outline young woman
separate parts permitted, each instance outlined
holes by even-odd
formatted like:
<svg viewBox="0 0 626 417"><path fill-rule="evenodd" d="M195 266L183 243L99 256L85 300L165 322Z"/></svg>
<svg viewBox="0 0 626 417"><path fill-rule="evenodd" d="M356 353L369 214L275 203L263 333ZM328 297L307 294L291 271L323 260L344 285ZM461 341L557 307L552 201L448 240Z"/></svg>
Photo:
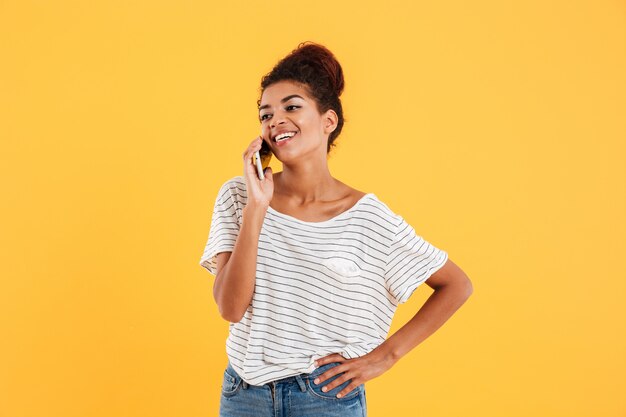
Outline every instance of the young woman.
<svg viewBox="0 0 626 417"><path fill-rule="evenodd" d="M340 96L344 86L342 68L330 51L321 45L306 41L280 61L262 80L258 105L262 136L253 140L243 154L244 175L231 178L223 184L216 198L209 236L200 264L216 276L213 291L221 316L230 322L226 349L228 361L223 377L219 416L366 417L365 383L389 370L397 361L441 326L469 297L473 288L466 274L448 258L447 253L426 241L398 214L389 209L376 195L352 188L330 175L326 157L341 131L344 121ZM435 290L419 312L397 332L386 339L395 310L424 282ZM261 181L252 162L252 155L260 149L264 140L276 158L282 162L283 170L274 175L268 166Z"/></svg>

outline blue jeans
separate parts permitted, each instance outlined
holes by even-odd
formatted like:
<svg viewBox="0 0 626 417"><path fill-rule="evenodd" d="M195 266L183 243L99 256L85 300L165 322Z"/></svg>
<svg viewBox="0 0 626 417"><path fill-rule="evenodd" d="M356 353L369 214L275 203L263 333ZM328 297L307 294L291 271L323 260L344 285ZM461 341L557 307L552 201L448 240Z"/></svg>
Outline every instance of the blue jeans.
<svg viewBox="0 0 626 417"><path fill-rule="evenodd" d="M317 385L313 382L315 378L323 373L328 369L341 364L338 362L323 365L317 368L310 374L303 373L298 375L270 382L260 386L251 385L245 382L228 363L223 376L219 417L367 417L365 386L361 384L343 397L337 399L336 394L342 391L352 380L348 380L328 392L324 392L320 389L344 373L336 375Z"/></svg>

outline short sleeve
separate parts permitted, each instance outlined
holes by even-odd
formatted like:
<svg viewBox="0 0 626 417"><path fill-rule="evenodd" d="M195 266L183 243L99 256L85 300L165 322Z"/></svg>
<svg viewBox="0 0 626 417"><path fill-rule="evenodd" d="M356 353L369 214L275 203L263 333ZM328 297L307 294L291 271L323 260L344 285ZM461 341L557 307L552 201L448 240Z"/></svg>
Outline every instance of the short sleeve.
<svg viewBox="0 0 626 417"><path fill-rule="evenodd" d="M390 245L385 270L385 280L387 288L399 305L406 302L418 286L425 282L428 278L445 264L448 258L447 252L434 246L417 234L412 226L406 222L404 218L398 216L400 220Z"/></svg>
<svg viewBox="0 0 626 417"><path fill-rule="evenodd" d="M216 255L221 252L232 252L240 229L239 213L240 209L238 189L236 185L233 181L227 181L220 189L216 198L212 215L209 236L200 260L200 265L205 268L213 275L217 275L217 268Z"/></svg>

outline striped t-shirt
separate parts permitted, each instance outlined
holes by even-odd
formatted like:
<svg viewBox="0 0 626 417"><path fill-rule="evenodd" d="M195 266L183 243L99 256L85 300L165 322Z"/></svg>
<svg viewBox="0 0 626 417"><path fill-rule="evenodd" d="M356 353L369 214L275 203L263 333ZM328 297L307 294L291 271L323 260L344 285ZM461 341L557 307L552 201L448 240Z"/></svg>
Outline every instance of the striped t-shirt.
<svg viewBox="0 0 626 417"><path fill-rule="evenodd" d="M259 237L255 287L251 303L240 322L229 324L229 333L226 342L226 352L231 365L244 380L252 385L262 385L270 381L314 371L314 360L336 352L349 359L365 355L385 341L397 306L407 301L416 288L446 263L448 255L419 236L403 217L393 212L372 193L367 193L352 207L330 219L319 222L303 221L268 207ZM244 176L237 176L227 181L221 186L215 202L208 239L199 264L216 276L216 254L233 250L242 223L242 210L248 201Z"/></svg>

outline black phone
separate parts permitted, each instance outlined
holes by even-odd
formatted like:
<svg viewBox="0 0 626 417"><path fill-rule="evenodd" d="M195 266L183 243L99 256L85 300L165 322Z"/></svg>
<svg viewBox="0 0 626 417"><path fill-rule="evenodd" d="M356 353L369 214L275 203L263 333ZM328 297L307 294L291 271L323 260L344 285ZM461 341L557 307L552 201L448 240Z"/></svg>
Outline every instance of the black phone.
<svg viewBox="0 0 626 417"><path fill-rule="evenodd" d="M271 149L270 148L266 141L262 140L261 149L254 154L254 163L257 169L257 172L259 179L264 180L265 177L263 171L269 165L272 155Z"/></svg>

